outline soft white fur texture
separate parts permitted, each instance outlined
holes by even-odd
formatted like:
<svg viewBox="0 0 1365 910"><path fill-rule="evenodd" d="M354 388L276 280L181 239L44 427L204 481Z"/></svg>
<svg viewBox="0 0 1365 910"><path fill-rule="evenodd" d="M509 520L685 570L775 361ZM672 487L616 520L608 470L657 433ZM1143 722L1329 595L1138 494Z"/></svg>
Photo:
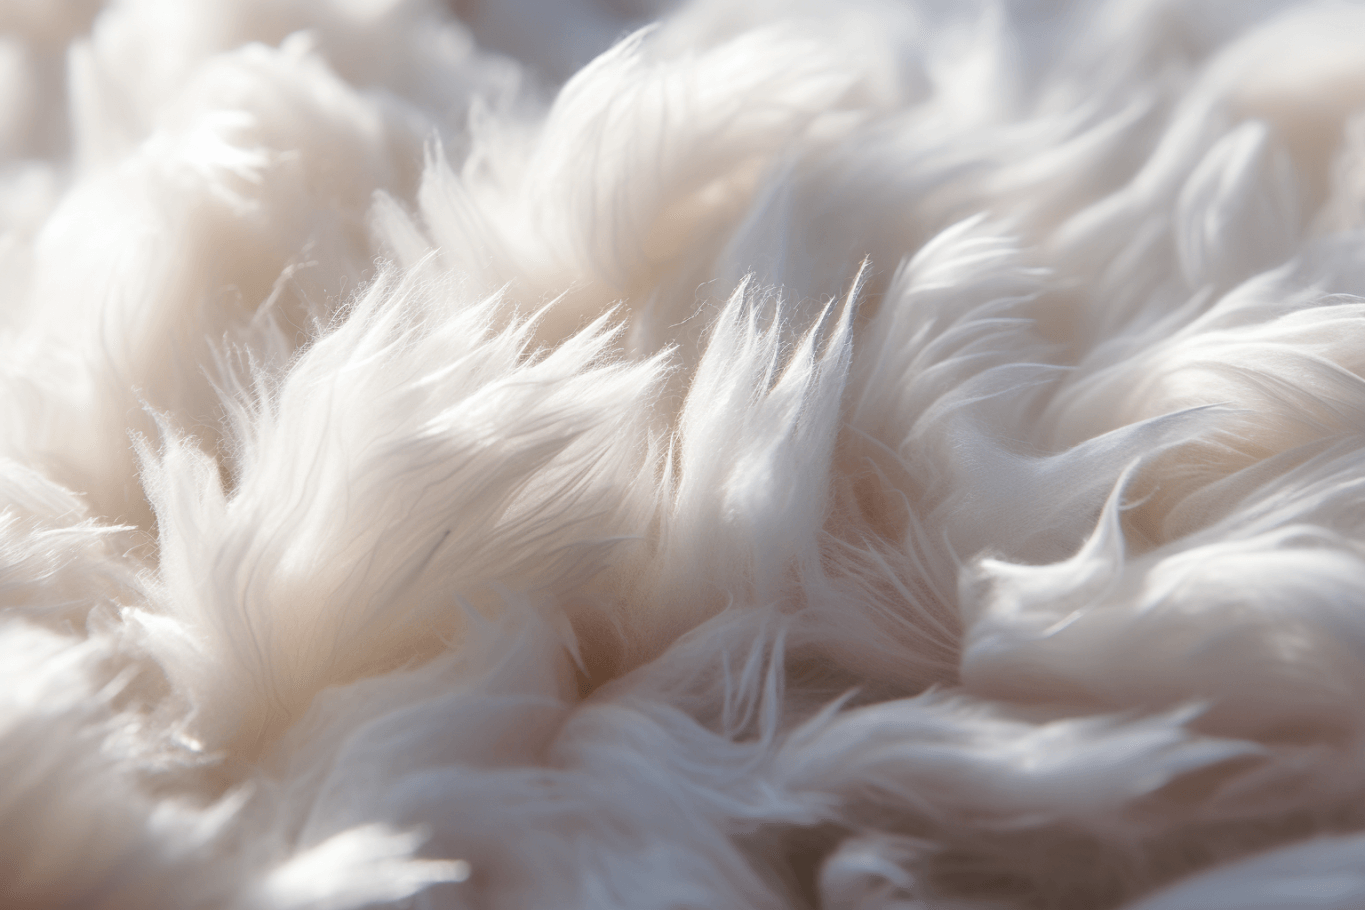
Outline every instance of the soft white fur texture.
<svg viewBox="0 0 1365 910"><path fill-rule="evenodd" d="M0 12L0 904L9 907L265 910L619 908L1346 910L1365 902L1365 5L1268 0L215 0L5 0Z"/></svg>

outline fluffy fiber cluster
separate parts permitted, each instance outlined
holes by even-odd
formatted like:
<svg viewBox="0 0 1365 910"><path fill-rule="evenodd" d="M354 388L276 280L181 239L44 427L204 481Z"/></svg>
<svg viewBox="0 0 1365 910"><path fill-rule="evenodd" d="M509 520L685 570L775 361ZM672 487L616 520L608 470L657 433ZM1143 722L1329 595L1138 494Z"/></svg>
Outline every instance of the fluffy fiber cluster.
<svg viewBox="0 0 1365 910"><path fill-rule="evenodd" d="M1304 910L1365 907L1365 5L1271 0L747 0L6 0L0 16L0 905L15 908L246 910L665 908Z"/></svg>

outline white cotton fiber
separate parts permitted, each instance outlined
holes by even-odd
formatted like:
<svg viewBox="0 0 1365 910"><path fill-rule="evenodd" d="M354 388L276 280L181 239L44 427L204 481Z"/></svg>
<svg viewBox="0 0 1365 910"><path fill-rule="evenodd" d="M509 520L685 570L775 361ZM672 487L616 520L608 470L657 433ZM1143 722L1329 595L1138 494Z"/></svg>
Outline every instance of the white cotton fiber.
<svg viewBox="0 0 1365 910"><path fill-rule="evenodd" d="M1141 910L1359 907L1365 897L1365 141L1365 11L1348 1L926 0L14 0L0 8L0 906L204 910L823 908L827 910Z"/></svg>

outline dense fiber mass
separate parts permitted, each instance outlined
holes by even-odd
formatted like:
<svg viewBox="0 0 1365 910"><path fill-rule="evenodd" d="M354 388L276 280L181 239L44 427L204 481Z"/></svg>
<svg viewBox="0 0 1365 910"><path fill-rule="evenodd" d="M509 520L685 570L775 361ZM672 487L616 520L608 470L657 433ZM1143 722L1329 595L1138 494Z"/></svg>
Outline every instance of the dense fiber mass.
<svg viewBox="0 0 1365 910"><path fill-rule="evenodd" d="M1359 910L1365 893L1365 5L1343 2L1126 0L7 0L0 21L0 905L17 908L204 910L823 908L827 910Z"/></svg>

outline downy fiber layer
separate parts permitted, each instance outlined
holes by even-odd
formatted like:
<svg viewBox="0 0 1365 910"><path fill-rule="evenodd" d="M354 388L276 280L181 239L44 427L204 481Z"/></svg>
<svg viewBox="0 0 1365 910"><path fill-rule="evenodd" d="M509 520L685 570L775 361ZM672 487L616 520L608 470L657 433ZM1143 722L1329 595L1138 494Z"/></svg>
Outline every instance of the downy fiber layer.
<svg viewBox="0 0 1365 910"><path fill-rule="evenodd" d="M662 908L1321 910L1365 907L1365 5L1267 0L688 0L6 0L0 10L0 898L4 908L251 910Z"/></svg>

